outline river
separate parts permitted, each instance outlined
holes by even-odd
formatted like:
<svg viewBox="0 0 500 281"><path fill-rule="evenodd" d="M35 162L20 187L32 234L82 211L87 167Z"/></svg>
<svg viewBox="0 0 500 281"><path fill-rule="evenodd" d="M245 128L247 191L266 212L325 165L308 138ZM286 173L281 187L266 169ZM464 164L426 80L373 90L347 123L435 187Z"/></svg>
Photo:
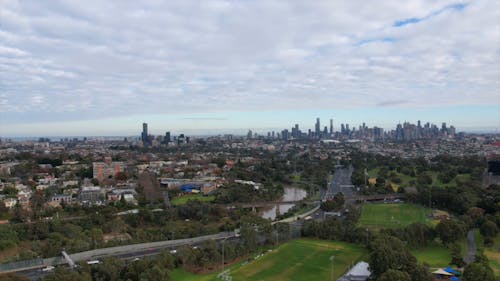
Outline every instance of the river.
<svg viewBox="0 0 500 281"><path fill-rule="evenodd" d="M305 198L307 196L307 192L304 190L299 188L291 187L288 187L284 188L284 194L281 199L280 201L298 201ZM271 208L264 208L260 213L261 217L268 219L274 220L276 217L276 206L275 206ZM289 209L290 209L296 204L281 204L283 205L279 205L279 213L282 214L286 213Z"/></svg>

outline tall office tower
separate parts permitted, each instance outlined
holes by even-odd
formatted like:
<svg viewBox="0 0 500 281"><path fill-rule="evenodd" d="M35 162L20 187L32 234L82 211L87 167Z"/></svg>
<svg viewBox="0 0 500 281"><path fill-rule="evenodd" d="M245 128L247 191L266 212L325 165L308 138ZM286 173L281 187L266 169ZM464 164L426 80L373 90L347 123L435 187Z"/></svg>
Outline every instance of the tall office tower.
<svg viewBox="0 0 500 281"><path fill-rule="evenodd" d="M252 139L252 132L250 129L247 134L247 139Z"/></svg>
<svg viewBox="0 0 500 281"><path fill-rule="evenodd" d="M398 124L396 130L396 140L399 140L400 141L404 139L404 130L402 125L400 124Z"/></svg>
<svg viewBox="0 0 500 281"><path fill-rule="evenodd" d="M345 126L342 122L341 127L341 133L342 135L345 134Z"/></svg>
<svg viewBox="0 0 500 281"><path fill-rule="evenodd" d="M442 123L441 132L443 133L447 133L447 127L445 122Z"/></svg>
<svg viewBox="0 0 500 281"><path fill-rule="evenodd" d="M321 132L319 131L321 130L320 127L320 118L317 118L315 126L315 133L316 137L319 137Z"/></svg>
<svg viewBox="0 0 500 281"><path fill-rule="evenodd" d="M449 131L449 135L454 138L456 133L456 128L454 126L450 126Z"/></svg>
<svg viewBox="0 0 500 281"><path fill-rule="evenodd" d="M330 135L333 136L333 119L330 119L330 129L329 127L330 131Z"/></svg>
<svg viewBox="0 0 500 281"><path fill-rule="evenodd" d="M327 136L328 134L328 130L327 126L324 126L323 135L323 136Z"/></svg>
<svg viewBox="0 0 500 281"><path fill-rule="evenodd" d="M288 140L290 137L289 131L286 129L284 130L282 130L281 135L283 140Z"/></svg>
<svg viewBox="0 0 500 281"><path fill-rule="evenodd" d="M171 135L169 131L168 130L165 134L164 141L164 143L169 144L167 143L171 142Z"/></svg>
<svg viewBox="0 0 500 281"><path fill-rule="evenodd" d="M148 142L148 125L147 123L143 123L143 129L141 135L141 139L144 145L146 145Z"/></svg>

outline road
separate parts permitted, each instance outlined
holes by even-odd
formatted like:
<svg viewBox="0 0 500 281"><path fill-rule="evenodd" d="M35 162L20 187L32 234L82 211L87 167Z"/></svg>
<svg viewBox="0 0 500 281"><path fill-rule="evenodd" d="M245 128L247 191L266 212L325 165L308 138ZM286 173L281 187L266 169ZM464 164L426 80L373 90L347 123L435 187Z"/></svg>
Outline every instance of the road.
<svg viewBox="0 0 500 281"><path fill-rule="evenodd" d="M474 232L473 230L469 230L467 234L467 252L464 261L468 264L472 263L474 261L476 252L476 245L474 237Z"/></svg>
<svg viewBox="0 0 500 281"><path fill-rule="evenodd" d="M184 245L198 245L207 240L217 240L236 237L234 232L221 232L221 233L190 238L173 240L160 241L156 242L135 244L97 249L88 251L70 254L72 260L77 263L83 261L93 260L111 256L123 259L129 259L140 258L157 254L164 250L175 249ZM35 280L47 274L47 272L42 272L41 268L30 268L28 269L15 271L17 274L28 277L31 280ZM66 264L66 261L61 257L50 258L44 259L44 265L59 265Z"/></svg>
<svg viewBox="0 0 500 281"><path fill-rule="evenodd" d="M323 199L332 199L337 193L342 192L345 197L351 197L357 194L352 187L351 177L353 170L353 166L346 167L340 167L336 169L334 174L333 179L329 184L328 189L322 198Z"/></svg>

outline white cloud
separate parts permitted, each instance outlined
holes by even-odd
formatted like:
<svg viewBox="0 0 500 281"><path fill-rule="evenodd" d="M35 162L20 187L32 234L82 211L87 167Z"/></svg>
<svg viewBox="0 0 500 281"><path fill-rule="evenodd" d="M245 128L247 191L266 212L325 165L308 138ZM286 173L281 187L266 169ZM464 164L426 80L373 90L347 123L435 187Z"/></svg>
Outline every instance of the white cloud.
<svg viewBox="0 0 500 281"><path fill-rule="evenodd" d="M26 112L22 121L30 120L33 111L40 112L48 120L61 118L58 112L75 112L74 118L89 118L151 113L202 112L234 110L309 109L335 109L347 107L468 105L500 103L498 96L500 71L500 3L493 0L480 0L469 3L463 10L447 9L433 16L427 16L457 2L449 1L379 1L368 4L364 1L201 1L146 1L134 2L112 1L65 1L31 2L4 1L1 9L0 62L2 119L6 120L11 112ZM416 23L394 28L394 22L413 18L426 18Z"/></svg>

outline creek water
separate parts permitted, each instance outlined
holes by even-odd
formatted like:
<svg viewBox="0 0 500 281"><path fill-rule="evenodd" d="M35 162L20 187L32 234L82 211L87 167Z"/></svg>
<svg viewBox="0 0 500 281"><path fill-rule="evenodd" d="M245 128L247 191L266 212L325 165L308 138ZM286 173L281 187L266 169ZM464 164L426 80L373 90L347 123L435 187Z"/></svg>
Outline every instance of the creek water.
<svg viewBox="0 0 500 281"><path fill-rule="evenodd" d="M307 192L303 189L292 187L285 187L284 190L284 194L280 201L299 201L307 196ZM276 206L272 207L264 208L259 212L262 218L274 220L276 217ZM296 204L283 204L279 206L279 213L282 214L286 213L290 209Z"/></svg>

